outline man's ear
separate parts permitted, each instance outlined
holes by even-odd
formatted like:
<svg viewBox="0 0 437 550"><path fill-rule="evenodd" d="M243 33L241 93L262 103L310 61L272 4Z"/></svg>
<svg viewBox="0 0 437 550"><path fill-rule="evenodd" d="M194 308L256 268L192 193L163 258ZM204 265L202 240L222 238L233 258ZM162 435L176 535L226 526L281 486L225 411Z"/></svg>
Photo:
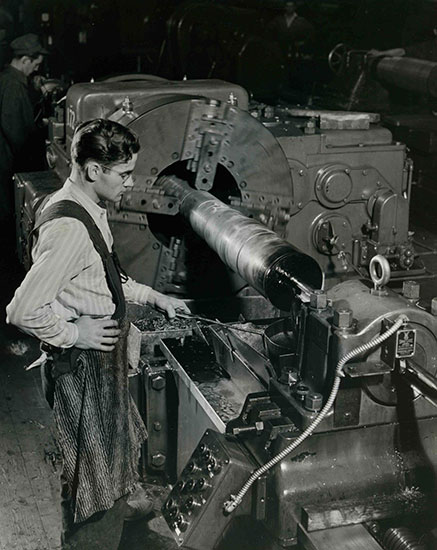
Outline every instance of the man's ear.
<svg viewBox="0 0 437 550"><path fill-rule="evenodd" d="M85 177L87 181L91 182L95 182L97 178L98 178L101 171L101 167L98 163L93 161L90 161L86 163L85 168Z"/></svg>

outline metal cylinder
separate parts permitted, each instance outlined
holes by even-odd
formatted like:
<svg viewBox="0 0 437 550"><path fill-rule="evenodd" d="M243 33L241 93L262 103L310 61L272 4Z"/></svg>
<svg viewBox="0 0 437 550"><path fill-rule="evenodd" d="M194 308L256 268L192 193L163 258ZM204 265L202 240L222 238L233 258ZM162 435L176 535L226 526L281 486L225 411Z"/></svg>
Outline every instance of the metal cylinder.
<svg viewBox="0 0 437 550"><path fill-rule="evenodd" d="M377 79L386 84L391 84L406 90L426 95L433 98L437 97L437 63L429 61L406 57L387 57L376 60L374 67L374 72Z"/></svg>
<svg viewBox="0 0 437 550"><path fill-rule="evenodd" d="M308 292L321 288L323 281L323 274L319 265L313 258L299 251L272 231L256 220L248 218L206 192L193 189L185 182L173 176L164 176L157 182L165 194L176 198L179 202L179 211L189 223L193 229L219 256L226 265L241 276L252 286L271 301L273 305L285 311L290 309L294 291L299 289Z"/></svg>

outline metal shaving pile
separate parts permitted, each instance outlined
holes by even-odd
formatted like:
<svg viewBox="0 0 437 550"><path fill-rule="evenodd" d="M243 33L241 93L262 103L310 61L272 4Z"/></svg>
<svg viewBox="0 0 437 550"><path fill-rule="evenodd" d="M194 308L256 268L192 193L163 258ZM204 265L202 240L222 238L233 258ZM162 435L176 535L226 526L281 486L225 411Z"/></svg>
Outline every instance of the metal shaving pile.
<svg viewBox="0 0 437 550"><path fill-rule="evenodd" d="M158 317L150 319L138 319L134 321L134 325L142 332L147 331L161 331L176 330L191 329L195 324L195 320L191 319L179 318L178 317L171 320L164 317Z"/></svg>
<svg viewBox="0 0 437 550"><path fill-rule="evenodd" d="M202 384L196 384L202 393L221 419L225 424L238 416L241 408L239 403L230 401L222 394L218 393L216 384L200 383Z"/></svg>

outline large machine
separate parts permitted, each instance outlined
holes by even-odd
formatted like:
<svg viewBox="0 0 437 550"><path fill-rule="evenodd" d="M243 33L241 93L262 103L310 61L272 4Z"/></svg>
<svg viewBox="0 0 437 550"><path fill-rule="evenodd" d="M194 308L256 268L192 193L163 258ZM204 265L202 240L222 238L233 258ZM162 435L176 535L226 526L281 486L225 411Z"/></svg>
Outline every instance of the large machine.
<svg viewBox="0 0 437 550"><path fill-rule="evenodd" d="M148 77L140 81L77 84L68 91L65 109L50 121L49 172L16 175L19 248L24 263L28 262L28 231L41 196L61 185L69 170L69 147L75 126L83 120L106 116L137 131L142 146L135 171L135 187L108 213L121 261L130 275L162 291L192 298L193 319L185 326L147 323L142 307L130 311L141 341L140 378L141 406L150 432L144 460L149 471L166 476L175 483L162 512L178 544L197 550L240 548L231 542L234 527L242 517L265 533L263 550L291 546L302 550L370 548L390 550L435 549L435 478L437 471L437 371L436 310L426 311L418 303L418 285L410 279L420 273L408 226L411 168L403 143L395 142L376 114L314 111L251 105L244 89L222 81L169 81ZM390 277L406 278L401 295L387 288Z"/></svg>
<svg viewBox="0 0 437 550"><path fill-rule="evenodd" d="M320 290L322 275L309 258L207 193L191 189L187 184L170 178L162 180L163 191L176 197L179 211L230 267L236 270L281 310L292 308L291 314L283 319L251 323L252 333L247 324L209 329L209 343L223 372L203 397L219 417L226 418L231 407L219 399L221 395L238 404L237 388L246 388L246 397L238 415L225 422L225 430L208 428L182 470L162 510L179 545L198 550L235 547L225 537L234 517L240 514L262 524L271 537L262 548L292 547L325 550L331 548L420 549L435 548L434 523L437 428L436 317L417 306L417 283L405 282L403 296L385 288L391 272L384 256L375 256L371 263L372 284L356 280L339 283L327 292ZM198 357L184 354L185 344L164 340L161 349L177 373L193 373L201 393L204 386L200 373L208 367ZM195 410L203 400L181 401L191 420L202 418ZM201 349L200 342L191 349Z"/></svg>
<svg viewBox="0 0 437 550"><path fill-rule="evenodd" d="M255 105L249 109L247 93L240 87L220 81L171 81L148 77L141 81L76 84L68 90L65 111L58 109L58 117L51 119L48 158L52 170L32 178L26 177L17 200L19 250L26 250L27 220L32 218L32 202L43 192L61 185L69 171L69 148L74 127L81 121L97 117L108 117L127 125L139 134L142 147L135 173L136 183L132 191L124 196L122 204L108 212L122 264L131 276L160 290L194 297L239 291L247 283L227 272L198 237L178 221L172 201L163 196L155 183L161 175L174 174L188 181L193 187L208 191L251 218L256 219L317 261L324 271L328 286L367 267L373 255L383 254L389 259L393 272L401 276L416 274L418 268L409 227L411 168L403 143L393 141L390 131L378 124L379 118L376 114L311 111Z"/></svg>

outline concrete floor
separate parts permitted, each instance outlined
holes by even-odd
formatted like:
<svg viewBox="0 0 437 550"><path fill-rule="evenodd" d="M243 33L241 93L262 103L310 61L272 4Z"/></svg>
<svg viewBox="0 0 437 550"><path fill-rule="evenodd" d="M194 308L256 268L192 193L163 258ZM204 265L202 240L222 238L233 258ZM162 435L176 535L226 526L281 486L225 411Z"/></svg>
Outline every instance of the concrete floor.
<svg viewBox="0 0 437 550"><path fill-rule="evenodd" d="M59 492L60 457L54 437L51 414L40 389L39 370L24 371L24 367L38 356L37 341L4 324L4 307L9 301L15 288L24 274L17 264L12 266L8 264L8 270L3 269L0 274L2 318L0 328L0 433L2 444L0 448L0 550L55 550L59 548L60 525ZM160 515L159 509L164 494L162 488L149 483L146 487L158 496L154 512L148 519L134 523L126 523L120 550L173 550L177 547ZM423 253L423 259L428 270L427 276L422 279L422 304L428 305L432 297L437 296L437 283L435 277L437 270L437 237L425 230L417 230L415 237L418 245L417 250ZM267 548L260 536L254 535L253 540L240 538L226 547L226 550L242 550L246 548Z"/></svg>

